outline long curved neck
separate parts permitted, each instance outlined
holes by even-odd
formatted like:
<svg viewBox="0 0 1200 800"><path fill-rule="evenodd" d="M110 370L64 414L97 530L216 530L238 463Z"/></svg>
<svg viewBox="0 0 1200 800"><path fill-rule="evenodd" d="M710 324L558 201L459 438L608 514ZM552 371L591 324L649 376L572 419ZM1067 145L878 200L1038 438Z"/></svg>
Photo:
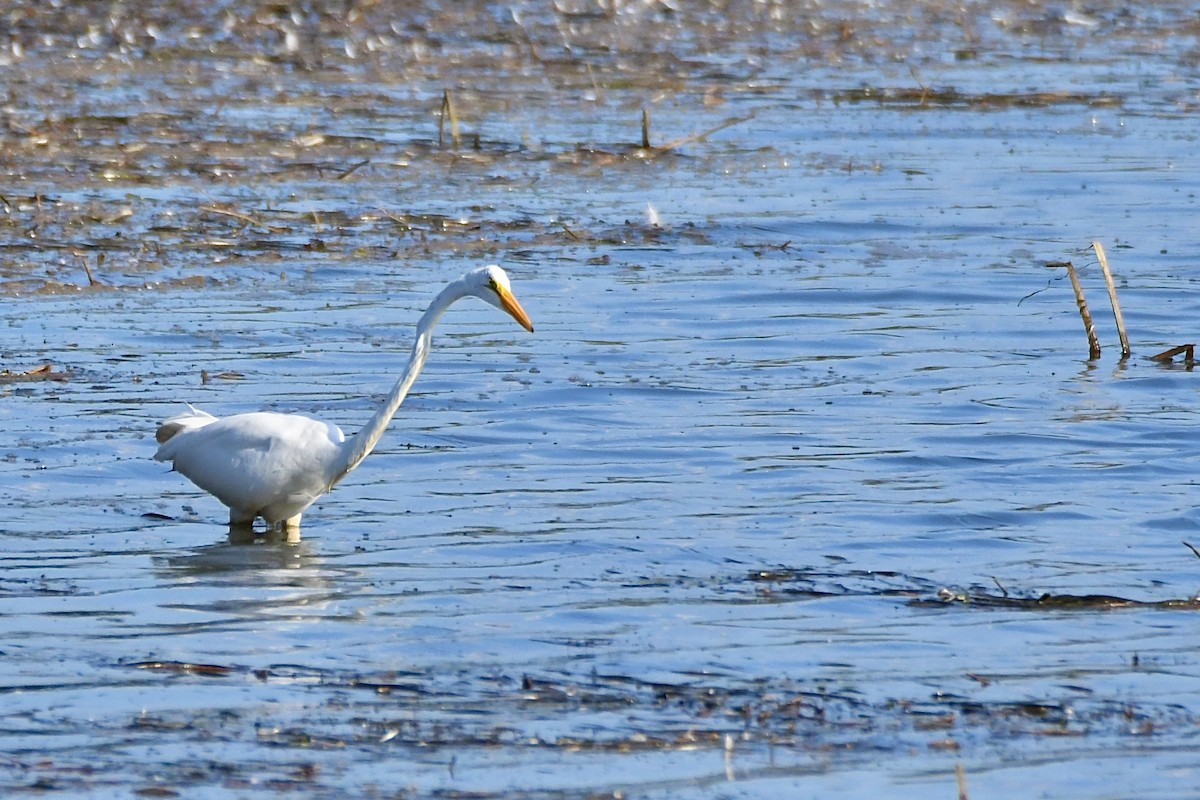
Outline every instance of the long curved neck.
<svg viewBox="0 0 1200 800"><path fill-rule="evenodd" d="M416 337L407 367L382 405L358 433L344 442L338 456L329 485L330 489L358 465L374 448L405 398L422 369L428 356L432 339L432 331L439 319L449 306L466 295L463 281L455 281L444 288L433 301L417 325Z"/></svg>

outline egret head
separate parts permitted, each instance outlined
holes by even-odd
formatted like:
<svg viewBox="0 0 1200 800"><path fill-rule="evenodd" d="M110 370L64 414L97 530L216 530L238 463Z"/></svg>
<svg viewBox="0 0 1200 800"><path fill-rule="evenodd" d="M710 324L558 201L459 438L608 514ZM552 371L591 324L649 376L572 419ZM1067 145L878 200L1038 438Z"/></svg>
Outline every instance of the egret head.
<svg viewBox="0 0 1200 800"><path fill-rule="evenodd" d="M469 293L508 313L525 329L532 332L533 326L528 316L513 294L508 276L502 268L497 265L489 265L471 270L463 278Z"/></svg>

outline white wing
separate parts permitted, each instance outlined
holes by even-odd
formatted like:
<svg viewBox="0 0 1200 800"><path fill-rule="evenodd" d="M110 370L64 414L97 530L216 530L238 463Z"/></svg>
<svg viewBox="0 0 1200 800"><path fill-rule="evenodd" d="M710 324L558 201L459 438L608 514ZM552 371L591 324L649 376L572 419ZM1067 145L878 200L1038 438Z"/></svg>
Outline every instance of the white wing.
<svg viewBox="0 0 1200 800"><path fill-rule="evenodd" d="M155 455L156 460L172 462L175 470L231 508L245 515L261 515L269 520L286 519L302 511L328 489L336 456L346 437L338 427L303 416L261 412L245 414L219 419L193 408L191 412L164 422L157 437L162 443Z"/></svg>

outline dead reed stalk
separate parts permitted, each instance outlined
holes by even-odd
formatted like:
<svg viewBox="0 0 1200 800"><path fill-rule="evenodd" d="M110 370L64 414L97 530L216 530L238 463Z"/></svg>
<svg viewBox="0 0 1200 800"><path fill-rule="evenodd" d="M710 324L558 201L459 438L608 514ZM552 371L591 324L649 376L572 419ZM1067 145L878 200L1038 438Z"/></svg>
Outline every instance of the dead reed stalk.
<svg viewBox="0 0 1200 800"><path fill-rule="evenodd" d="M73 254L81 265L87 276L89 286L93 287L102 285L96 278L88 262L86 254L81 252L76 251ZM97 267L103 266L104 261L104 254L100 253L97 257Z"/></svg>
<svg viewBox="0 0 1200 800"><path fill-rule="evenodd" d="M449 120L451 140L454 147L458 148L460 144L460 131L457 112L449 89L444 89L439 124L439 148L444 147L444 134L446 121Z"/></svg>
<svg viewBox="0 0 1200 800"><path fill-rule="evenodd" d="M1162 363L1171 363L1175 356L1184 355L1184 364L1190 367L1195 364L1195 343L1180 345L1150 356L1150 359Z"/></svg>
<svg viewBox="0 0 1200 800"><path fill-rule="evenodd" d="M750 120L754 118L754 113L741 117L729 119L715 126L703 131L697 132L669 142L657 149L661 151L671 151L690 143L703 140L715 133Z"/></svg>
<svg viewBox="0 0 1200 800"><path fill-rule="evenodd" d="M199 211L229 217L240 221L247 225L257 227L273 233L289 232L288 228L284 226L277 226L262 222L254 217L248 214L228 209L208 205L199 207Z"/></svg>
<svg viewBox="0 0 1200 800"><path fill-rule="evenodd" d="M1101 349L1087 302L1075 268L1072 262L1068 261L1058 264L1066 267L1075 294L1076 300L1089 342L1089 359L1094 360L1099 358L1101 354Z"/></svg>
<svg viewBox="0 0 1200 800"><path fill-rule="evenodd" d="M1104 248L1100 242L1094 241L1092 246L1097 256L1104 275L1122 348L1122 359L1129 358L1131 351L1113 277L1109 265Z"/></svg>

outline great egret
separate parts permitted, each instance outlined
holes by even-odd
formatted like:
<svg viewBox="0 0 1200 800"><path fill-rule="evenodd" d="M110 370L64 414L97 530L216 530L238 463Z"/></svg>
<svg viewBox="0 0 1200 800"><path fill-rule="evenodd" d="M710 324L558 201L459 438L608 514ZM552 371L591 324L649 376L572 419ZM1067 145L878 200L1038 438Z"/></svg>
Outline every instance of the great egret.
<svg viewBox="0 0 1200 800"><path fill-rule="evenodd" d="M348 439L337 426L300 415L257 411L221 419L189 406L189 412L164 421L155 434L160 445L154 459L172 462L173 468L230 508L230 528L248 527L260 516L275 530L298 530L303 511L350 472L372 451L418 376L428 356L434 326L448 307L463 297L474 296L506 312L528 331L534 331L528 316L512 293L507 274L497 265L475 268L446 286L432 302L417 325L416 338L407 367L381 407L358 433Z"/></svg>

